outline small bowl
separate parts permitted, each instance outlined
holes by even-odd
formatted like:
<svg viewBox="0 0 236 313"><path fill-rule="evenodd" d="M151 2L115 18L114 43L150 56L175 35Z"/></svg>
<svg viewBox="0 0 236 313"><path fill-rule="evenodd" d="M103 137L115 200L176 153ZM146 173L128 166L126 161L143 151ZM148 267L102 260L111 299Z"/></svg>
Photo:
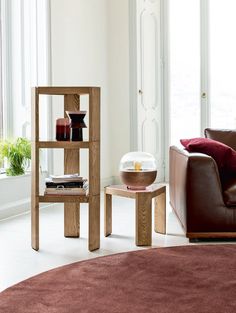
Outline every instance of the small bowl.
<svg viewBox="0 0 236 313"><path fill-rule="evenodd" d="M151 185L155 181L157 174L157 170L153 170L147 171L144 170L139 172L130 170L131 171L126 170L128 171L120 171L120 175L122 182L126 185L128 189L137 190L142 190L146 189L147 186Z"/></svg>

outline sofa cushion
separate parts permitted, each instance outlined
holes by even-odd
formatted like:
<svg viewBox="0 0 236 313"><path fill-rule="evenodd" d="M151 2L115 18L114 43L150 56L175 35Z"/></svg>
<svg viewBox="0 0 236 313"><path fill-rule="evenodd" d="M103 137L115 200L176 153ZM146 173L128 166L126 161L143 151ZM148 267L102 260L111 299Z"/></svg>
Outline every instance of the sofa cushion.
<svg viewBox="0 0 236 313"><path fill-rule="evenodd" d="M228 206L235 206L236 204L236 177L232 177L229 179L225 180L223 184L222 185L223 189L223 193L224 201L227 207Z"/></svg>
<svg viewBox="0 0 236 313"><path fill-rule="evenodd" d="M222 129L218 129L206 128L205 131L205 137L218 141L227 145L233 149L236 150L236 130Z"/></svg>
<svg viewBox="0 0 236 313"><path fill-rule="evenodd" d="M198 152L206 154L212 157L216 162L220 173L224 173L225 171L231 173L236 173L236 151L234 150L230 147L220 142L211 139L205 138L194 138L190 139L182 139L180 140L181 144L185 147L187 151L192 152Z"/></svg>

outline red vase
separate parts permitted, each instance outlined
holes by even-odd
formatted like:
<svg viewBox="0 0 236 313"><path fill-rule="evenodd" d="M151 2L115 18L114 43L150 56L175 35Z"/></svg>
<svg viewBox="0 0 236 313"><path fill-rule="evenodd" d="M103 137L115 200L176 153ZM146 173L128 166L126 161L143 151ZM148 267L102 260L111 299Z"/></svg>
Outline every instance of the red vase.
<svg viewBox="0 0 236 313"><path fill-rule="evenodd" d="M70 139L70 123L68 118L60 118L56 120L56 140L59 141L69 141Z"/></svg>

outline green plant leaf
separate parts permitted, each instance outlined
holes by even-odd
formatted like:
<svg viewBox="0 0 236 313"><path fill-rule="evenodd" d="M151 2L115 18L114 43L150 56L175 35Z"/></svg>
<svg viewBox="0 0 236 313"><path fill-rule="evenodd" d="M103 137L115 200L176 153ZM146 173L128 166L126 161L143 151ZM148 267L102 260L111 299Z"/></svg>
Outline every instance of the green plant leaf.
<svg viewBox="0 0 236 313"><path fill-rule="evenodd" d="M4 140L0 141L0 161L2 162L5 158L7 159L9 164L9 168L6 169L6 174L10 176L15 176L24 174L26 165L27 165L27 161L31 159L31 143L28 139L20 137L15 140L11 141L7 140Z"/></svg>

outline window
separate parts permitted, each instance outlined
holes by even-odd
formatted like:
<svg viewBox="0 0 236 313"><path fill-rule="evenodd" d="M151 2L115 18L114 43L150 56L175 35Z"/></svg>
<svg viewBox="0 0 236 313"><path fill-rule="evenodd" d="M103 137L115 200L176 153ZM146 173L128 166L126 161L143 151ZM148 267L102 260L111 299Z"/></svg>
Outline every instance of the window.
<svg viewBox="0 0 236 313"><path fill-rule="evenodd" d="M3 134L5 138L17 137L21 136L30 138L30 122L31 115L30 111L31 101L31 87L38 85L49 85L49 33L49 1L45 0L1 0L2 36L2 78L3 110L4 119L3 120Z"/></svg>
<svg viewBox="0 0 236 313"><path fill-rule="evenodd" d="M0 63L0 139L2 138L3 134L3 110L2 93L2 70L1 61ZM2 60L2 29L1 24L2 26L1 17L1 1L0 3L0 60ZM0 163L0 167L1 169L1 165Z"/></svg>
<svg viewBox="0 0 236 313"><path fill-rule="evenodd" d="M235 0L177 0L169 0L169 25L170 47L170 96L171 144L178 144L180 138L189 137L197 137L201 135L205 127L226 128L236 128L236 93L235 84L236 62L236 44L234 38L234 34L236 26L235 14L236 6Z"/></svg>
<svg viewBox="0 0 236 313"><path fill-rule="evenodd" d="M200 0L177 0L170 0L169 11L169 25L170 47L170 99L171 129L171 144L178 144L180 138L199 136L200 134Z"/></svg>
<svg viewBox="0 0 236 313"><path fill-rule="evenodd" d="M209 3L209 43L210 47L209 52L210 91L211 117L211 126L217 128L236 128L236 90L235 86L236 82L236 46L235 37L236 21L235 17L236 7L236 1L234 0L210 0Z"/></svg>
<svg viewBox="0 0 236 313"><path fill-rule="evenodd" d="M19 137L31 138L31 87L39 85L50 85L50 55L49 51L50 45L50 14L49 0L0 0L1 10L1 20L2 38L1 42L2 52L2 60L1 75L2 81L0 92L0 135L5 138L9 139ZM49 118L48 106L44 105L41 114L45 119ZM44 137L47 137L49 130L43 127ZM47 159L46 151L41 159ZM47 161L43 166L45 169Z"/></svg>

